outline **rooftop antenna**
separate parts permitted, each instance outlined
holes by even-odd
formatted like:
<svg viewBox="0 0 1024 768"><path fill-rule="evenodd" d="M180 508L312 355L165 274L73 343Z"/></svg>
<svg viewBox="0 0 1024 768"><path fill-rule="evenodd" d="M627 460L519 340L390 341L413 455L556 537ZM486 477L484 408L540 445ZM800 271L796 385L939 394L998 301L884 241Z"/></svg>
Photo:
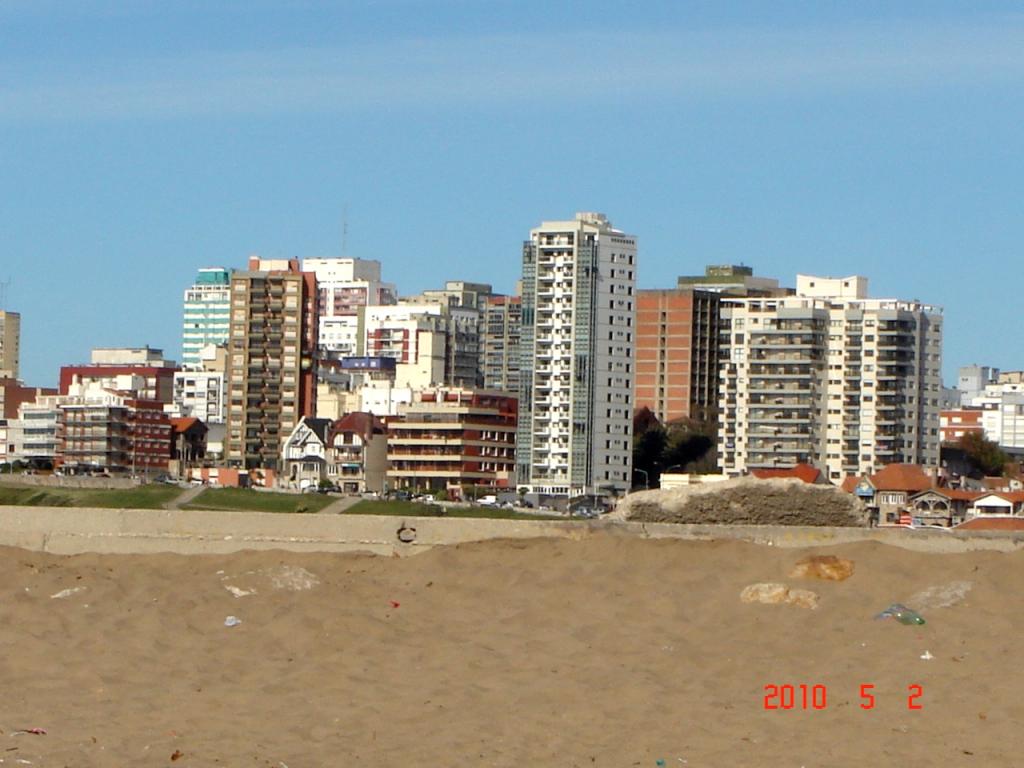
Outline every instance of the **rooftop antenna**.
<svg viewBox="0 0 1024 768"><path fill-rule="evenodd" d="M347 245L348 229L348 204L346 203L343 208L342 235L342 257L347 257L348 253Z"/></svg>

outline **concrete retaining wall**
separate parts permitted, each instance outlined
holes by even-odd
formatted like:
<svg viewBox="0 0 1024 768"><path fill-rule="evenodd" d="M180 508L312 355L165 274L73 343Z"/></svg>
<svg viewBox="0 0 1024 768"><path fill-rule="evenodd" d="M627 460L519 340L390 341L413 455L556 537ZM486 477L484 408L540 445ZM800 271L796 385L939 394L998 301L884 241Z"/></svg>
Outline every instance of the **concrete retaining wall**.
<svg viewBox="0 0 1024 768"><path fill-rule="evenodd" d="M30 475L21 473L12 475L0 475L0 484L6 484L24 486L94 489L128 489L133 488L141 484L138 479L126 478L108 478L84 476L56 475Z"/></svg>
<svg viewBox="0 0 1024 768"><path fill-rule="evenodd" d="M294 551L365 552L408 555L435 546L493 539L558 538L579 539L598 533L646 538L673 538L695 540L732 539L783 547L825 546L858 541L876 541L915 550L944 553L984 550L1014 551L1024 548L1024 534L991 532L955 533L893 529L685 525L598 521L537 521L344 515L315 515L174 510L133 510L0 506L0 544L60 554L97 553L141 554L163 552L187 554L226 553L249 549L281 549Z"/></svg>

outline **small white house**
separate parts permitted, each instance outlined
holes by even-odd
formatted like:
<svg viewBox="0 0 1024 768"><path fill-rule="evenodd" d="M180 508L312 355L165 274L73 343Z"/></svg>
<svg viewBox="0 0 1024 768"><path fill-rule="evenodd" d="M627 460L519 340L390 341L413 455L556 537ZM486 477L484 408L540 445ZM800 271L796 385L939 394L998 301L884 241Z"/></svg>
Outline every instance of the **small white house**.
<svg viewBox="0 0 1024 768"><path fill-rule="evenodd" d="M978 516L988 515L1015 516L1024 514L1024 492L1018 491L1001 491L987 493L976 499L971 508L972 514Z"/></svg>
<svg viewBox="0 0 1024 768"><path fill-rule="evenodd" d="M325 476L327 435L332 420L304 417L296 426L285 442L282 453L284 472L278 483L287 487L301 489L317 486Z"/></svg>

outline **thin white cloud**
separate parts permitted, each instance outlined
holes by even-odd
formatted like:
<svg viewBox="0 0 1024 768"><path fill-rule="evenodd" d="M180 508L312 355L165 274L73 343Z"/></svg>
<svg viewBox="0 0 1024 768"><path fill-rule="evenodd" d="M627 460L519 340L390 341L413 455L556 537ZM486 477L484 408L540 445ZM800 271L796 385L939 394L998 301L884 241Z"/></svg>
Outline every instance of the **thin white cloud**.
<svg viewBox="0 0 1024 768"><path fill-rule="evenodd" d="M197 52L173 60L148 58L131 61L83 62L77 67L32 66L0 69L0 119L106 119L318 111L329 112L436 105L553 103L567 104L626 98L643 100L855 89L885 89L999 82L1017 83L1024 74L1024 17L1013 16L971 27L946 25L864 25L846 29L826 28L777 31L735 29L716 33L566 32L541 36L505 36L369 42L346 49L291 49L231 54Z"/></svg>

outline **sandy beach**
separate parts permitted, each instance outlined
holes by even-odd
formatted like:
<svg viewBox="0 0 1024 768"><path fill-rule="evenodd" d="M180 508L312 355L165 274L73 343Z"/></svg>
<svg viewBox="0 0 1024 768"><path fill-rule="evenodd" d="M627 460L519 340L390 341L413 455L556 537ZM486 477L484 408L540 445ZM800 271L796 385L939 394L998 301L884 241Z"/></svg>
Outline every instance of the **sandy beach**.
<svg viewBox="0 0 1024 768"><path fill-rule="evenodd" d="M1015 653L1024 625L1018 597L1024 584L1024 555L1017 553L922 554L870 542L804 551L733 542L648 541L602 534L579 540L496 541L435 549L409 558L268 552L227 555L54 556L13 549L0 550L0 635L3 693L0 703L0 757L4 766L531 766L784 766L1020 766L1024 760L1024 675ZM787 574L799 557L817 552L853 559L855 574L842 583L791 579ZM743 587L767 580L816 591L819 608L741 603ZM969 583L963 598L949 607L909 604L915 593L956 582ZM872 618L892 602L906 602L926 616L923 627ZM793 709L765 710L765 685L796 685ZM824 708L802 707L799 685L825 686ZM874 708L862 709L861 685L873 685Z"/></svg>

